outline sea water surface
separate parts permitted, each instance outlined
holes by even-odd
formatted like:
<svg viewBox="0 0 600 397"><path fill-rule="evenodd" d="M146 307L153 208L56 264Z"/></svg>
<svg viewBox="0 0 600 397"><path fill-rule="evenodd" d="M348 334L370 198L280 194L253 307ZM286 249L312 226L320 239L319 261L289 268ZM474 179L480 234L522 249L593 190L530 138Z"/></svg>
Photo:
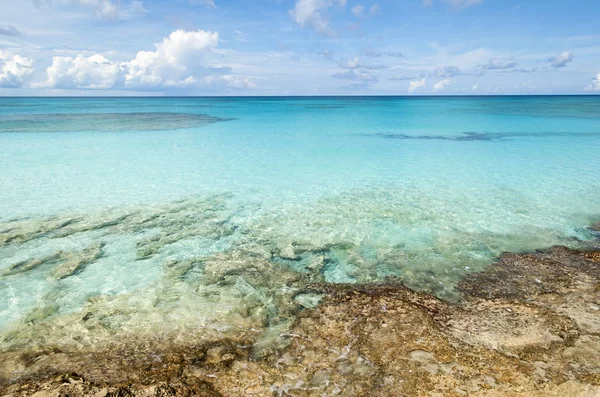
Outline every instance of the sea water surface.
<svg viewBox="0 0 600 397"><path fill-rule="evenodd" d="M109 329L147 327L150 321L169 327L211 327L221 330L239 323L241 314L279 330L294 310L283 309L286 299L300 307L314 307L320 296L301 292L310 283L367 283L398 279L414 289L427 291L448 299L458 299L453 288L464 274L485 268L503 251L528 251L560 244L577 247L588 244L597 237L587 226L600 220L600 97L466 97L426 98L382 97L280 98L0 98L0 332L13 332L3 343L12 343L15 331L34 324L58 322L76 334L75 314L92 304L111 318ZM252 309L239 309L253 300ZM265 313L251 312L259 305Z"/></svg>

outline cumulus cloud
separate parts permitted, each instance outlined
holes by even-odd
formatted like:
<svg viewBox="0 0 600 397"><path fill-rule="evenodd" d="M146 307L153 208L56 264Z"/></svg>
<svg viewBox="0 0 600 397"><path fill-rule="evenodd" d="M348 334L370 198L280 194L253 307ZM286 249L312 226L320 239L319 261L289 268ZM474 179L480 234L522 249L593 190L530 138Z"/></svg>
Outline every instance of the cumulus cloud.
<svg viewBox="0 0 600 397"><path fill-rule="evenodd" d="M15 28L14 26L9 25L1 26L0 24L0 36L19 36L21 35L20 31Z"/></svg>
<svg viewBox="0 0 600 397"><path fill-rule="evenodd" d="M449 86L451 83L452 82L448 79L445 79L440 81L434 85L434 91L437 92L442 90Z"/></svg>
<svg viewBox="0 0 600 397"><path fill-rule="evenodd" d="M16 88L22 86L25 80L30 77L33 72L33 62L29 59L18 55L14 55L4 51L0 50L0 87L5 88Z"/></svg>
<svg viewBox="0 0 600 397"><path fill-rule="evenodd" d="M140 51L132 61L123 64L125 71L125 85L128 87L165 85L169 86L188 85L189 79L194 77L194 71L203 70L205 61L204 56L218 46L219 36L217 32L203 31L191 31L177 30L161 42L155 45L155 51Z"/></svg>
<svg viewBox="0 0 600 397"><path fill-rule="evenodd" d="M92 10L97 17L108 19L114 19L118 18L127 19L140 15L146 12L143 6L143 2L140 0L131 0L126 7L122 7L122 2L117 0L33 0L37 7L52 6L65 6L72 5L84 7Z"/></svg>
<svg viewBox="0 0 600 397"><path fill-rule="evenodd" d="M375 15L379 13L381 9L379 5L375 4L369 8L369 13L371 16Z"/></svg>
<svg viewBox="0 0 600 397"><path fill-rule="evenodd" d="M409 84L408 92L411 93L417 90L426 86L426 80L424 77L423 79L415 81L411 81Z"/></svg>
<svg viewBox="0 0 600 397"><path fill-rule="evenodd" d="M565 51L547 59L547 60L551 65L554 68L560 68L564 67L569 63L573 61L574 57L573 53L570 51Z"/></svg>
<svg viewBox="0 0 600 397"><path fill-rule="evenodd" d="M135 89L140 88L149 90L161 89L201 87L214 87L232 89L248 89L256 87L256 78L247 76L239 76L231 73L231 69L227 67L211 67L212 55L219 42L218 32L177 30L155 45L154 51L139 51L133 60L125 62L114 62L99 54L87 56L81 54L76 57L54 57L52 65L46 71L47 76L46 81L33 85L38 88L89 89Z"/></svg>
<svg viewBox="0 0 600 397"><path fill-rule="evenodd" d="M336 4L343 8L346 4L346 0L297 0L293 9L288 12L295 22L302 27L308 26L312 26L318 33L329 36L334 36L335 32L329 28L327 19L323 16L323 12L325 12L331 8Z"/></svg>
<svg viewBox="0 0 600 397"><path fill-rule="evenodd" d="M586 90L591 91L600 91L600 71L592 81L592 82L588 87L587 85Z"/></svg>
<svg viewBox="0 0 600 397"><path fill-rule="evenodd" d="M120 65L112 62L100 54L97 54L87 57L81 54L74 58L70 57L54 57L52 65L46 70L47 78L46 82L33 84L37 88L89 89L105 89L112 88L119 80L122 76L122 71Z"/></svg>
<svg viewBox="0 0 600 397"><path fill-rule="evenodd" d="M480 65L482 69L490 70L497 70L508 69L513 68L517 66L517 62L512 58L495 58L489 59L488 64Z"/></svg>

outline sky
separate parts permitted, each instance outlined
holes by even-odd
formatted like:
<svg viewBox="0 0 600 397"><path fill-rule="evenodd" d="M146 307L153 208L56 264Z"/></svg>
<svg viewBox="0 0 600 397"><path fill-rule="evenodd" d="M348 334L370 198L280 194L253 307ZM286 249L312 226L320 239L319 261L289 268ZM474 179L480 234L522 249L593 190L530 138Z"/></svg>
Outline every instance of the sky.
<svg viewBox="0 0 600 397"><path fill-rule="evenodd" d="M600 94L600 2L596 0L0 0L0 96L182 95L487 95L510 94Z"/></svg>

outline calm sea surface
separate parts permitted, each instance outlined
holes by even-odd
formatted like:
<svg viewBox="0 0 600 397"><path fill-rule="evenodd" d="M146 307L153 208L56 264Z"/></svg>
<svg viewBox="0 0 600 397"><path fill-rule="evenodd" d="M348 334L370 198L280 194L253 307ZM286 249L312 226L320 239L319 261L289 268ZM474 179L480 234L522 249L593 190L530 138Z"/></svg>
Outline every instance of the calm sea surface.
<svg viewBox="0 0 600 397"><path fill-rule="evenodd" d="M144 325L144 316L192 326L226 324L243 303L253 300L265 306L273 319L274 296L293 284L272 274L299 274L308 282L351 283L380 282L395 276L414 288L456 300L454 286L464 274L484 268L501 252L533 250L559 244L575 247L593 243L594 233L585 227L600 220L600 97L588 97L342 98L20 98L0 98L0 332L41 321L62 321L100 298L145 315L114 317L115 327ZM305 308L317 303L319 297L289 295ZM217 303L195 293L209 290L220 296ZM249 265L257 268L252 277L243 275Z"/></svg>

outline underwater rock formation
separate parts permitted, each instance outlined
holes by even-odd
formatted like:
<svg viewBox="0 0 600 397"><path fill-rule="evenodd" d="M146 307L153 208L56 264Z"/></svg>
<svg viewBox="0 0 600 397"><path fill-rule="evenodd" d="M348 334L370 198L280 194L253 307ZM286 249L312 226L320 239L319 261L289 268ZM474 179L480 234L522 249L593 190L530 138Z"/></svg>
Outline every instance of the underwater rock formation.
<svg viewBox="0 0 600 397"><path fill-rule="evenodd" d="M104 243L100 242L101 243L94 243L87 247L83 251L76 253L66 253L60 252L57 254L65 258L65 262L53 270L51 277L58 280L63 279L72 275L76 274L84 269L86 265L94 262L103 255L103 251Z"/></svg>
<svg viewBox="0 0 600 397"><path fill-rule="evenodd" d="M84 349L69 349L68 345L32 345L1 350L0 378L2 382L1 395L72 396L96 395L101 396L327 396L449 396L514 397L571 396L592 397L600 394L600 250L584 251L556 247L530 254L505 254L485 270L466 277L458 284L464 298L460 304L451 304L429 295L412 291L400 284L358 285L306 284L303 290L298 286L293 296L303 302L322 299L318 306L297 311L295 322L279 329L278 336L286 341L257 357L254 353L261 335L259 323L241 325L232 330L223 330L204 335L189 333L144 335L120 332L120 339L87 344ZM260 259L245 271L234 255L217 261L231 264L220 267L204 262L210 277L239 291L243 299L253 300L267 312L285 307L276 296L253 289L252 284L260 281L251 274L267 264ZM83 319L101 326L101 313L88 310Z"/></svg>
<svg viewBox="0 0 600 397"><path fill-rule="evenodd" d="M46 265L57 265L51 273L51 278L59 280L68 277L81 271L89 264L94 262L103 255L103 251L104 243L101 242L97 243L93 243L81 251L57 251L52 254L39 258L32 258L22 261L16 262L0 273L1 276L11 276L31 271L39 267Z"/></svg>
<svg viewBox="0 0 600 397"><path fill-rule="evenodd" d="M203 114L160 112L138 113L66 113L58 115L54 114L41 114L9 115L4 117L3 126L1 133L22 132L32 133L45 132L69 132L92 131L112 132L131 131L148 131L171 130L185 128L200 127L218 122L231 120Z"/></svg>

